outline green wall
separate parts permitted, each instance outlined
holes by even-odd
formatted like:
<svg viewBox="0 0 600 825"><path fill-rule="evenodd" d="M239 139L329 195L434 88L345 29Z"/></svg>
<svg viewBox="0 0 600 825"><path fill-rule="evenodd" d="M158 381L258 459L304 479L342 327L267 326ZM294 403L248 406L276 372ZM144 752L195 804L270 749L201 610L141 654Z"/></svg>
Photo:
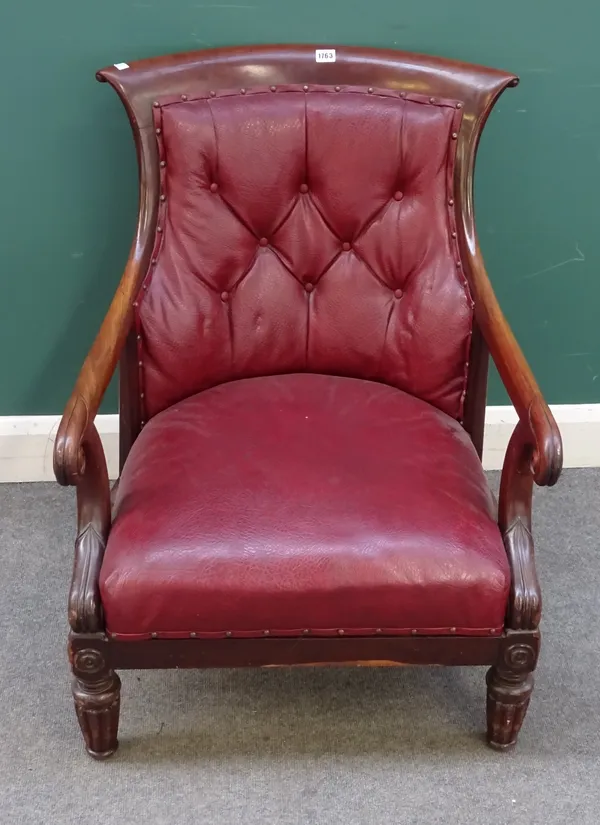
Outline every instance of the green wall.
<svg viewBox="0 0 600 825"><path fill-rule="evenodd" d="M600 6L596 0L487 0L303 0L248 0L237 3L209 3L178 0L21 0L0 10L0 52L2 87L0 145L2 196L0 287L0 415L60 412L122 272L133 229L137 200L134 151L125 114L111 88L95 83L94 70L107 64L171 52L236 43L303 42L358 44L421 51L505 68L522 76L521 86L506 93L489 123L480 150L477 183L478 228L489 271L501 303L551 403L600 402L598 191L600 187ZM490 403L506 403L504 395L494 375L489 394ZM114 387L103 409L117 409Z"/></svg>

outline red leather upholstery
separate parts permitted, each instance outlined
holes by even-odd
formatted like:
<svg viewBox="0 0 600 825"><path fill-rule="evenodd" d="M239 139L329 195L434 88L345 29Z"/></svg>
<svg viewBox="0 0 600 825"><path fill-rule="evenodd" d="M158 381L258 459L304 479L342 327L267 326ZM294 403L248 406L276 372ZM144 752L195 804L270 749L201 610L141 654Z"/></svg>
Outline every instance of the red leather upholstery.
<svg viewBox="0 0 600 825"><path fill-rule="evenodd" d="M154 257L137 302L140 375L145 420L198 391L233 379L291 372L327 373L381 381L426 400L454 418L461 419L471 327L472 301L460 266L453 205L453 168L456 139L462 113L459 103L397 91L347 87L281 86L232 92L220 91L195 99L170 98L157 102L154 111L161 166L161 198Z"/></svg>
<svg viewBox="0 0 600 825"><path fill-rule="evenodd" d="M125 638L207 636L240 636L314 634L363 634L456 633L469 635L499 633L503 626L510 582L509 567L480 461L466 433L456 421L426 403L392 387L363 380L308 374L292 374L228 382L186 400L151 419L133 446L120 480L114 521L101 570L101 595L109 633Z"/></svg>

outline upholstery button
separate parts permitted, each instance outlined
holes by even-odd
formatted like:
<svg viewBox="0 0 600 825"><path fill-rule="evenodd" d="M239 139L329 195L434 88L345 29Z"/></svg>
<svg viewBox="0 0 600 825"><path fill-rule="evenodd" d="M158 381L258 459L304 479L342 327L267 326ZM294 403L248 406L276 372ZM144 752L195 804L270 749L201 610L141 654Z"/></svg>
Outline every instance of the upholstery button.
<svg viewBox="0 0 600 825"><path fill-rule="evenodd" d="M400 191L396 191L394 194L394 198L397 202L398 201L402 200L403 196L403 193Z"/></svg>
<svg viewBox="0 0 600 825"><path fill-rule="evenodd" d="M454 201L451 197L448 201L448 205L451 206L455 205L454 204Z"/></svg>
<svg viewBox="0 0 600 825"><path fill-rule="evenodd" d="M220 296L222 301L225 302L227 302L229 298L229 294L227 291L223 291Z"/></svg>
<svg viewBox="0 0 600 825"><path fill-rule="evenodd" d="M394 296L399 299L400 298L402 297L403 293L404 292L400 289L395 289L394 292Z"/></svg>
<svg viewBox="0 0 600 825"><path fill-rule="evenodd" d="M158 128L155 130L157 135L160 135L162 131L161 128Z"/></svg>
<svg viewBox="0 0 600 825"><path fill-rule="evenodd" d="M270 90L271 92L275 92L276 90L276 86L272 85L271 87L270 85Z"/></svg>
<svg viewBox="0 0 600 825"><path fill-rule="evenodd" d="M218 185L216 182L212 182L210 186L210 190L212 193L216 193L218 190Z"/></svg>
<svg viewBox="0 0 600 825"><path fill-rule="evenodd" d="M166 160L165 162L164 160L160 162L160 167L162 168L166 167Z"/></svg>
<svg viewBox="0 0 600 825"><path fill-rule="evenodd" d="M368 93L371 94L372 94L374 90L373 87L369 87L368 89Z"/></svg>
<svg viewBox="0 0 600 825"><path fill-rule="evenodd" d="M343 242L342 247L343 250L345 251L349 251L351 248L351 244L348 242Z"/></svg>
<svg viewBox="0 0 600 825"><path fill-rule="evenodd" d="M303 87L303 91L306 92L308 92L309 88L308 85L304 85Z"/></svg>
<svg viewBox="0 0 600 825"><path fill-rule="evenodd" d="M461 109L463 104L461 102L457 102L456 104L456 108L459 109Z"/></svg>
<svg viewBox="0 0 600 825"><path fill-rule="evenodd" d="M457 132L453 132L451 136L452 138L452 139L456 140L458 136L458 134Z"/></svg>
<svg viewBox="0 0 600 825"><path fill-rule="evenodd" d="M242 95L245 95L246 94L246 90L247 89L243 88L240 90Z"/></svg>
<svg viewBox="0 0 600 825"><path fill-rule="evenodd" d="M216 91L212 90L209 93L210 97L215 97L216 95Z"/></svg>
<svg viewBox="0 0 600 825"><path fill-rule="evenodd" d="M187 101L188 97L186 94L182 94L181 96L181 100L183 101Z"/></svg>
<svg viewBox="0 0 600 825"><path fill-rule="evenodd" d="M335 92L339 92L341 89L341 87L339 86L335 86Z"/></svg>
<svg viewBox="0 0 600 825"><path fill-rule="evenodd" d="M311 293L314 289L314 285L310 282L306 282L305 285L305 290L307 293Z"/></svg>
<svg viewBox="0 0 600 825"><path fill-rule="evenodd" d="M266 247L268 244L268 239L264 237L261 237L259 241L259 245L262 247Z"/></svg>
<svg viewBox="0 0 600 825"><path fill-rule="evenodd" d="M308 192L308 186L306 183L302 183L300 186L300 192L304 194Z"/></svg>
<svg viewBox="0 0 600 825"><path fill-rule="evenodd" d="M435 103L435 99L434 97L430 97L429 101L432 105L433 104Z"/></svg>

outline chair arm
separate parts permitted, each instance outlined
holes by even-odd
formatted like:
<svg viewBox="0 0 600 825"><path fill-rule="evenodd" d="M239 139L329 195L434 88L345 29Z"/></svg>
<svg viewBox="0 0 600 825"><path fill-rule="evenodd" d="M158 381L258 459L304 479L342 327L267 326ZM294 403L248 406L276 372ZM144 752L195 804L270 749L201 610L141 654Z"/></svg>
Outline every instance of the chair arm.
<svg viewBox="0 0 600 825"><path fill-rule="evenodd" d="M77 489L77 535L75 543L75 557L69 599L69 624L75 633L96 633L104 630L104 619L99 590L99 574L111 524L110 486L105 453L93 420L115 369L131 324L133 303L140 279L142 256L135 251L142 248L135 242L120 283L98 334L84 363L58 429L54 447L54 471L58 482L63 485L74 485Z"/></svg>
<svg viewBox="0 0 600 825"><path fill-rule="evenodd" d="M476 319L506 389L519 417L520 423L518 440L523 451L530 451L529 466L536 484L549 487L556 483L562 470L563 452L561 435L552 413L544 399L530 368L501 310L484 267L479 248L471 259L471 285L474 295Z"/></svg>
<svg viewBox="0 0 600 825"><path fill-rule="evenodd" d="M57 481L62 485L80 485L86 470L86 454L84 442L93 425L94 419L117 364L131 324L132 308L140 273L140 257L136 255L134 246L118 288L95 340L86 358L64 412L58 429L54 447L54 471Z"/></svg>
<svg viewBox="0 0 600 825"><path fill-rule="evenodd" d="M506 550L511 572L511 586L507 616L507 627L513 630L536 630L539 624L542 604L541 591L536 571L531 519L533 484L552 486L558 480L562 467L563 452L560 432L520 348L501 310L486 272L480 251L472 234L466 233L470 282L474 300L476 320L512 402L520 419L510 439L502 470L498 508L498 521Z"/></svg>

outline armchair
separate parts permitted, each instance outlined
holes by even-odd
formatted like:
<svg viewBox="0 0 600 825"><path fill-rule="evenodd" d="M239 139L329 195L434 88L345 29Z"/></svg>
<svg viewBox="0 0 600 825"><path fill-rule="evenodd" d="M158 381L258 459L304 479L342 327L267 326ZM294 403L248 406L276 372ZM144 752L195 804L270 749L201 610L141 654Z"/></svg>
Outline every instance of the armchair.
<svg viewBox="0 0 600 825"><path fill-rule="evenodd" d="M489 665L487 719L488 744L500 749L514 745L529 702L540 641L541 592L535 570L531 520L532 484L553 485L562 470L561 434L493 294L475 234L472 176L479 137L496 98L519 79L502 71L395 51L341 47L335 64L317 64L309 46L260 46L179 54L101 70L97 77L115 88L127 110L136 143L141 178L137 231L122 279L69 400L56 438L54 460L57 481L77 487L77 532L69 608L69 649L76 711L89 754L100 759L116 751L119 710L119 669L324 664L393 664ZM488 352L495 362L519 417L504 463L497 513L481 466ZM112 492L94 419L116 365L120 364L120 478Z"/></svg>

